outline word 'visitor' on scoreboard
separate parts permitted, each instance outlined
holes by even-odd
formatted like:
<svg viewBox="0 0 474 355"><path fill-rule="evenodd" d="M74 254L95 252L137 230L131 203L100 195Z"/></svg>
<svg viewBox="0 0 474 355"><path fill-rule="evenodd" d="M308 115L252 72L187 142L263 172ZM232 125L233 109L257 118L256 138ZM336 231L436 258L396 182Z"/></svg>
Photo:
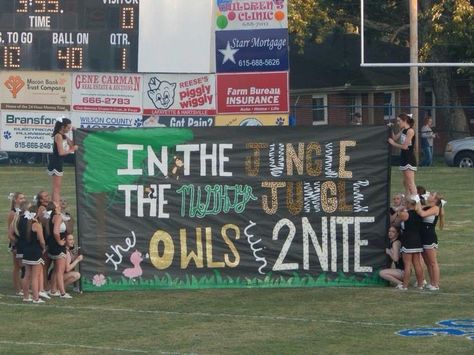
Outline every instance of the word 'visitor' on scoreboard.
<svg viewBox="0 0 474 355"><path fill-rule="evenodd" d="M51 70L97 71L104 72L114 72L119 71L136 72L138 60L139 14L139 0L0 0L0 69Z"/></svg>

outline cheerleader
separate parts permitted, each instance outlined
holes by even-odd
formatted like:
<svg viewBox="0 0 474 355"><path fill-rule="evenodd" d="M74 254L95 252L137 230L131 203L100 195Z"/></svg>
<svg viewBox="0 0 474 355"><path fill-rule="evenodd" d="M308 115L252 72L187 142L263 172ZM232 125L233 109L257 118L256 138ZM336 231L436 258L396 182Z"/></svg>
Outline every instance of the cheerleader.
<svg viewBox="0 0 474 355"><path fill-rule="evenodd" d="M49 299L48 293L44 291L49 289L47 279L48 272L47 271L51 264L51 260L50 259L47 252L49 240L49 217L51 213L47 209L48 205L52 203L50 197L49 193L45 191L40 191L35 197L37 208L37 219L43 227L43 234L45 239L46 247L42 256L44 263L43 268L43 272L41 276L41 297Z"/></svg>
<svg viewBox="0 0 474 355"><path fill-rule="evenodd" d="M398 228L400 228L401 221L398 217L397 212L399 212L405 210L405 203L404 196L402 193L399 193L395 194L392 200L393 200L393 204L390 208L390 225L392 225Z"/></svg>
<svg viewBox="0 0 474 355"><path fill-rule="evenodd" d="M44 214L46 211L47 207L51 200L51 198L48 192L46 191L39 191L35 198L37 207L37 213L40 218L43 218Z"/></svg>
<svg viewBox="0 0 474 355"><path fill-rule="evenodd" d="M394 226L390 226L388 232L388 236L390 244L390 248L386 248L386 253L391 259L391 261L394 267L389 268L387 269L381 270L379 274L381 278L398 285L402 284L403 280L404 272L404 268L403 259L401 253L400 230Z"/></svg>
<svg viewBox="0 0 474 355"><path fill-rule="evenodd" d="M20 203L19 211L17 215L16 213L10 225L10 235L16 239L16 256L17 262L19 262L21 266L21 286L22 290L16 294L20 296L25 296L23 292L25 280L25 268L22 263L22 261L24 254L24 250L26 243L26 241L23 235L19 233L18 224L21 216L31 207L31 203L29 203L26 199Z"/></svg>
<svg viewBox="0 0 474 355"><path fill-rule="evenodd" d="M60 204L61 202L61 215L63 220L66 225L66 231L68 235L74 233L74 220L71 215L67 210L68 207L67 202L65 199L61 199Z"/></svg>
<svg viewBox="0 0 474 355"><path fill-rule="evenodd" d="M7 221L9 245L9 250L11 251L13 259L13 269L12 274L13 286L17 295L22 297L23 293L21 283L20 275L20 271L22 267L21 258L17 258L17 245L18 235L14 233L14 229L11 228L14 219L20 212L20 205L26 200L24 194L20 192L14 192L16 193L11 193L9 197L11 201L10 210L7 217Z"/></svg>
<svg viewBox="0 0 474 355"><path fill-rule="evenodd" d="M425 288L431 291L439 291L440 271L437 257L438 241L435 228L439 219L439 226L442 230L444 226L444 220L443 199L438 193L434 192L428 195L426 202L426 206L422 208L421 204L417 204L416 211L419 216L423 218L421 233L421 237L423 249L422 257L427 266L430 282Z"/></svg>
<svg viewBox="0 0 474 355"><path fill-rule="evenodd" d="M83 255L75 253L75 248L74 237L72 234L68 234L66 238L66 267L64 277L64 281L65 287L79 280L81 276L79 272L74 270L78 263L83 260Z"/></svg>
<svg viewBox="0 0 474 355"><path fill-rule="evenodd" d="M398 212L399 216L402 221L402 239L401 237L402 246L401 250L403 257L404 268L403 283L397 286L398 289L403 290L407 290L411 274L411 267L414 266L417 281L417 285L423 285L424 281L423 272L423 268L421 262L421 253L423 252L423 248L420 234L422 221L420 217L415 210L416 203L419 202L419 197L415 195L415 200L410 200L407 205L407 211ZM416 288L422 289L424 287L422 286Z"/></svg>
<svg viewBox="0 0 474 355"><path fill-rule="evenodd" d="M392 136L387 140L391 145L401 150L400 157L400 169L403 173L403 184L405 188L405 196L412 196L416 194L415 173L417 170L417 165L414 151L415 141L414 121L410 114L401 113L397 118L397 122L401 130L396 135L392 130ZM400 144L395 141L400 141Z"/></svg>
<svg viewBox="0 0 474 355"><path fill-rule="evenodd" d="M49 296L58 296L61 298L72 298L69 294L65 292L64 279L64 275L66 267L66 234L67 236L66 225L62 218L60 205L56 205L54 210L52 211L49 226L50 233L49 240L48 255L54 262L54 268Z"/></svg>
<svg viewBox="0 0 474 355"><path fill-rule="evenodd" d="M64 117L57 119L54 128L52 135L54 139L53 149L53 153L50 157L50 160L48 166L48 173L52 178L52 200L59 205L60 202L60 195L63 172L63 161L65 156L74 152L79 148L65 135L70 132L72 128L71 121Z"/></svg>
<svg viewBox="0 0 474 355"><path fill-rule="evenodd" d="M23 284L23 302L32 302L36 304L45 303L41 298L40 300L42 266L44 263L42 256L45 247L45 243L43 235L43 230L41 225L36 218L36 207L31 207L29 211L25 211L20 217L18 223L18 228L19 234L23 237L26 242L24 247L23 264L25 267L25 281ZM33 299L29 298L29 290L31 284Z"/></svg>

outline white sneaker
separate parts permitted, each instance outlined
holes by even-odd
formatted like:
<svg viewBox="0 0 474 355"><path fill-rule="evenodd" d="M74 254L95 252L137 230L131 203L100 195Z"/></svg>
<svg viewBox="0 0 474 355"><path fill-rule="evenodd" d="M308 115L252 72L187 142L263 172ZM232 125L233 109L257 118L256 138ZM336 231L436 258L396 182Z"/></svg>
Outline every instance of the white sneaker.
<svg viewBox="0 0 474 355"><path fill-rule="evenodd" d="M48 291L48 295L54 297L58 297L60 296L60 292L58 291L54 292L54 293L50 291Z"/></svg>
<svg viewBox="0 0 474 355"><path fill-rule="evenodd" d="M61 294L59 297L63 299L70 299L74 298L67 293L63 293L65 294Z"/></svg>
<svg viewBox="0 0 474 355"><path fill-rule="evenodd" d="M34 300L30 297L28 298L23 298L23 302L27 302L28 303L33 301Z"/></svg>
<svg viewBox="0 0 474 355"><path fill-rule="evenodd" d="M15 293L17 294L15 295L19 296L23 296L24 294L22 290Z"/></svg>
<svg viewBox="0 0 474 355"><path fill-rule="evenodd" d="M418 286L418 282L416 281L415 280L414 287L421 289L427 285L427 281L425 280L423 280L423 286Z"/></svg>
<svg viewBox="0 0 474 355"><path fill-rule="evenodd" d="M395 288L395 289L405 291L409 289L405 287L404 288L403 284L398 284Z"/></svg>
<svg viewBox="0 0 474 355"><path fill-rule="evenodd" d="M430 291L439 291L439 287L431 285L432 284L429 284L425 286L426 289Z"/></svg>
<svg viewBox="0 0 474 355"><path fill-rule="evenodd" d="M48 299L52 299L51 298L46 291L41 291L40 293L39 291L39 296L42 298Z"/></svg>
<svg viewBox="0 0 474 355"><path fill-rule="evenodd" d="M33 304L42 304L46 302L40 298L37 299L39 300L33 300L33 302L32 300Z"/></svg>

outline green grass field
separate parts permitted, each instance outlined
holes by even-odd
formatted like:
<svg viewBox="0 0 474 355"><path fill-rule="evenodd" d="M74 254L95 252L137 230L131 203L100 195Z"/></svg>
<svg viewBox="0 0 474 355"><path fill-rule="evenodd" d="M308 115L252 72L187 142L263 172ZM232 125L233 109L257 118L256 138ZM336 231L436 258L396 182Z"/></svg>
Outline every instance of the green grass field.
<svg viewBox="0 0 474 355"><path fill-rule="evenodd" d="M22 191L30 198L41 189L48 188L50 183L43 167L16 167L0 166L0 230L4 231L0 257L0 354L107 354L130 353L172 354L383 354L419 353L424 354L474 354L474 341L463 336L401 337L395 333L405 328L434 327L436 322L447 319L474 319L474 171L443 167L422 168L417 175L417 183L443 193L448 201L446 229L439 232L440 246L439 259L441 267L441 292L413 291L401 292L388 287L362 288L262 289L238 289L170 291L86 293L69 300L53 300L44 305L25 305L14 294L11 284L11 260L5 236L8 205L7 194L16 190ZM70 205L71 212L75 214L74 169L68 168L65 174L63 193ZM392 174L392 192L399 191L401 187L400 174L395 168Z"/></svg>

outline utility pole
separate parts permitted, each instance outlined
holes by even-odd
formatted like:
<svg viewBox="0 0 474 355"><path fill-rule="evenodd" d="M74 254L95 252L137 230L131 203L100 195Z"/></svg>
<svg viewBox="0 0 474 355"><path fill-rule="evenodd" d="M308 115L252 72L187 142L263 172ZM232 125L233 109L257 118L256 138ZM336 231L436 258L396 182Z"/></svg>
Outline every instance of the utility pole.
<svg viewBox="0 0 474 355"><path fill-rule="evenodd" d="M410 101L411 111L415 123L414 127L415 133L415 151L416 159L419 160L419 136L418 132L419 122L419 99L418 66L416 66L418 63L418 0L409 0L410 35Z"/></svg>

